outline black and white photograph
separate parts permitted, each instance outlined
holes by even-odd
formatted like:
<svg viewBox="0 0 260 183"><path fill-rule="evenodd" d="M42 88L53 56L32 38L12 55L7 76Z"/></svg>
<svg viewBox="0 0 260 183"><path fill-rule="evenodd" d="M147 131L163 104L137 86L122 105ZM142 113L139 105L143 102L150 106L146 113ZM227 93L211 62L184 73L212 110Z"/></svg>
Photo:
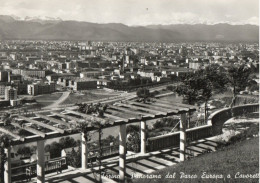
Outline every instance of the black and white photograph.
<svg viewBox="0 0 260 183"><path fill-rule="evenodd" d="M259 183L259 0L65 0L0 0L0 183L224 183Z"/></svg>

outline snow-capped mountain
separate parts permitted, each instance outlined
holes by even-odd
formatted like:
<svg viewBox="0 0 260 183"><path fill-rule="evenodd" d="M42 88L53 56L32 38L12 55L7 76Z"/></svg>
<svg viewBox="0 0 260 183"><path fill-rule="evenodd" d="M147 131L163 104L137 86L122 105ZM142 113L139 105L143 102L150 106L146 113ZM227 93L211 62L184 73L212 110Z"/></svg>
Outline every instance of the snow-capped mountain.
<svg viewBox="0 0 260 183"><path fill-rule="evenodd" d="M41 16L35 16L31 17L27 16L24 18L24 21L62 21L62 19L58 17L54 18L55 17Z"/></svg>
<svg viewBox="0 0 260 183"><path fill-rule="evenodd" d="M87 40L110 41L139 41L148 42L152 41L161 42L199 42L203 41L220 42L258 42L259 38L259 26L253 25L241 25L219 24L210 25L204 24L183 24L161 25L140 26L136 27L117 23L100 24L96 23L73 21L63 21L59 18L43 17L29 17L21 18L13 16L13 17L6 15L0 15L0 39L13 39L58 40Z"/></svg>
<svg viewBox="0 0 260 183"><path fill-rule="evenodd" d="M11 17L16 21L21 21L34 22L43 23L41 24L50 23L57 23L62 21L62 19L58 17L53 18L55 17L41 16L34 16L32 17L28 16L24 17L24 18L13 15L10 15L10 17Z"/></svg>

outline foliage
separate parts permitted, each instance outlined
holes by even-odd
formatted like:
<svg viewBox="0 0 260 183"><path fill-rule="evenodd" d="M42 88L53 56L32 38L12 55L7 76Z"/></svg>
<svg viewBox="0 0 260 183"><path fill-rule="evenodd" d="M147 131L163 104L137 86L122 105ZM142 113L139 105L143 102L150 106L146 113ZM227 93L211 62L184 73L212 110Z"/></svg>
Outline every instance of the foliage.
<svg viewBox="0 0 260 183"><path fill-rule="evenodd" d="M99 117L103 117L104 116L104 112L105 112L108 106L107 104L100 104L102 103L92 104L93 103L89 104L85 104L81 103L76 105L80 106L79 107L78 111L83 112L81 113L91 114L95 114L99 116Z"/></svg>
<svg viewBox="0 0 260 183"><path fill-rule="evenodd" d="M129 78L126 82L124 81L116 80L112 80L110 84L110 88L114 89L118 89L122 88L120 89L127 88L144 86L146 85L151 84L153 83L151 79L152 78L145 78L137 77L133 79L131 78Z"/></svg>
<svg viewBox="0 0 260 183"><path fill-rule="evenodd" d="M153 125L153 129L156 129L164 127L175 127L179 121L179 119L172 118L170 117L166 117L168 118L163 118L159 120L156 121ZM179 129L179 125L178 124L177 129Z"/></svg>
<svg viewBox="0 0 260 183"><path fill-rule="evenodd" d="M140 126L136 125L127 125L126 129L126 133L128 134L132 132L140 132Z"/></svg>
<svg viewBox="0 0 260 183"><path fill-rule="evenodd" d="M101 170L102 162L103 151L102 144L102 139L101 139L103 134L102 130L103 128L107 123L107 121L99 121L94 119L90 121L87 120L83 122L79 122L77 125L77 128L81 130L81 131L84 135L85 141L85 143L89 142L91 138L90 134L90 130L94 128L95 131L98 132L98 145L99 151L98 149L97 163L99 167L99 180L101 183L102 179L101 180L102 168Z"/></svg>
<svg viewBox="0 0 260 183"><path fill-rule="evenodd" d="M198 89L196 83L196 75L193 73L189 73L181 77L181 84L177 86L176 91L179 95L183 96L187 103L192 105L193 104L196 102L199 94L198 93Z"/></svg>
<svg viewBox="0 0 260 183"><path fill-rule="evenodd" d="M33 147L23 146L25 147L19 147L17 151L17 153L23 156L29 155L29 156L33 153L34 149Z"/></svg>
<svg viewBox="0 0 260 183"><path fill-rule="evenodd" d="M205 121L207 120L208 112L207 108L207 104L209 100L212 96L214 91L215 92L222 92L225 90L225 86L227 83L227 79L225 75L225 70L220 66L216 64L212 64L204 69L199 69L197 72L184 75L181 79L181 84L177 87L176 91L179 95L183 96L187 103L191 105L193 105L196 103L205 103Z"/></svg>
<svg viewBox="0 0 260 183"><path fill-rule="evenodd" d="M128 133L127 138L127 150L135 152L135 153L140 152L140 146L141 142L140 137L140 132L134 131L130 131L132 132Z"/></svg>
<svg viewBox="0 0 260 183"><path fill-rule="evenodd" d="M62 149L66 148L75 147L77 146L77 143L73 138L69 137L65 137L67 138L62 138L58 141L60 142L52 142L52 143L45 146L45 150L46 152L50 152L51 159L52 158L56 158L61 156L61 153Z"/></svg>
<svg viewBox="0 0 260 183"><path fill-rule="evenodd" d="M59 142L61 145L62 149L70 147L76 147L77 146L77 142L74 140L75 139L68 136L64 138L61 138L59 141Z"/></svg>
<svg viewBox="0 0 260 183"><path fill-rule="evenodd" d="M174 91L176 90L176 86L170 85L169 84L166 88L167 90Z"/></svg>
<svg viewBox="0 0 260 183"><path fill-rule="evenodd" d="M259 126L257 123L253 123L243 122L245 123L240 123L234 124L228 127L230 134L232 134L228 139L224 138L220 139L220 144L218 148L222 148L225 146L227 146L236 143L246 140L247 138L251 138L255 136L258 136L259 130ZM244 129L238 133L234 133L240 128L246 128ZM240 117L237 118L241 118L241 115ZM233 134L231 133L234 132Z"/></svg>
<svg viewBox="0 0 260 183"><path fill-rule="evenodd" d="M2 117L1 116L1 121L3 121L5 126L6 126L10 125L13 119L13 118L10 113L4 113Z"/></svg>
<svg viewBox="0 0 260 183"><path fill-rule="evenodd" d="M4 149L10 147L11 140L9 136L5 134L0 134L0 157L1 155L0 160L1 162L0 163L1 164L0 167L0 182L3 183L4 183L4 169L5 171L4 165L6 161L6 155Z"/></svg>
<svg viewBox="0 0 260 183"><path fill-rule="evenodd" d="M67 156L67 160L68 164L69 165L73 167L81 167L81 150L79 147L78 151L75 151L75 149L72 149L71 153Z"/></svg>
<svg viewBox="0 0 260 183"><path fill-rule="evenodd" d="M250 68L243 64L244 65L233 66L229 67L227 73L227 77L229 85L232 87L233 91L233 97L232 101L230 105L230 107L233 107L237 94L239 94L240 91L244 90L247 85L248 85L250 73L251 73Z"/></svg>
<svg viewBox="0 0 260 183"><path fill-rule="evenodd" d="M148 98L152 96L149 90L150 89L144 88L139 88L136 93L137 96L142 99L144 103L146 102Z"/></svg>
<svg viewBox="0 0 260 183"><path fill-rule="evenodd" d="M211 64L211 65L206 67L201 74L203 74L207 80L211 82L212 87L216 93L221 93L225 91L226 89L226 87L225 87L228 82L226 75L226 70L221 66L217 64Z"/></svg>

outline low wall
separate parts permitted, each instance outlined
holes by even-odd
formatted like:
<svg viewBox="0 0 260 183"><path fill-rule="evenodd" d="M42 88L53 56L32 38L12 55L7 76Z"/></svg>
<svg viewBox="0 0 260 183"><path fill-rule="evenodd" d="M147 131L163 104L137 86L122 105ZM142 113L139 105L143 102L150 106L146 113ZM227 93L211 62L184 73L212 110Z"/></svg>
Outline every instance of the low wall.
<svg viewBox="0 0 260 183"><path fill-rule="evenodd" d="M232 118L231 110L230 108L226 108L215 112L210 115L208 121L207 125L202 126L189 129L186 132L187 142L189 142L194 141L213 136L218 135L222 133L222 129L224 124L228 119ZM180 143L180 132L176 132L172 133L169 133L169 134L152 137L147 139L147 148L149 152L154 151L175 147L179 147ZM233 110L234 116L238 116L247 113L258 112L259 110L259 104L246 104L248 105L238 106L233 108Z"/></svg>
<svg viewBox="0 0 260 183"><path fill-rule="evenodd" d="M232 117L231 109L230 108L226 108L221 110L220 110L213 113L209 116L208 121L208 125L211 125L212 127L212 136L222 134L222 129L225 122ZM234 116L233 117L241 115L248 113L257 112L259 111L259 104L245 104L247 105L233 107L233 112Z"/></svg>

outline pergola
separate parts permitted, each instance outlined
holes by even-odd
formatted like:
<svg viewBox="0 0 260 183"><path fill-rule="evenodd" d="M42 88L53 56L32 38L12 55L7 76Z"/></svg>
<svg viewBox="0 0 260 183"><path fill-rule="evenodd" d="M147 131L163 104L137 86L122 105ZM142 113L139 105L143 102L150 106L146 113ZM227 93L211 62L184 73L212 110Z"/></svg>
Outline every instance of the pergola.
<svg viewBox="0 0 260 183"><path fill-rule="evenodd" d="M186 130L186 113L191 112L196 110L195 106L176 103L171 103L167 101L159 99L155 99L157 101L149 103L142 103L130 101L119 102L109 106L105 112L103 117L95 117L95 120L106 121L104 128L119 126L119 173L120 181L124 182L125 177L126 151L126 125L129 124L139 122L141 123L141 153L146 153L146 121L176 115L180 115L180 161L185 161ZM75 110L67 109L60 113L54 112L48 115L37 113L35 117L27 117L20 115L15 116L15 120L10 125L20 129L22 129L32 134L28 136L20 136L14 132L5 127L3 123L0 123L0 131L12 137L11 146L33 142L37 142L37 183L41 183L45 182L45 175L44 144L45 140L60 137L81 133L80 129L75 129L75 124L80 121L89 120L93 120L93 115L88 114L84 114ZM5 150L7 156L7 160L5 166L5 183L11 183L11 160L10 147ZM88 149L85 142L84 134L82 134L82 169L88 169ZM95 130L95 127L89 125L89 131Z"/></svg>

